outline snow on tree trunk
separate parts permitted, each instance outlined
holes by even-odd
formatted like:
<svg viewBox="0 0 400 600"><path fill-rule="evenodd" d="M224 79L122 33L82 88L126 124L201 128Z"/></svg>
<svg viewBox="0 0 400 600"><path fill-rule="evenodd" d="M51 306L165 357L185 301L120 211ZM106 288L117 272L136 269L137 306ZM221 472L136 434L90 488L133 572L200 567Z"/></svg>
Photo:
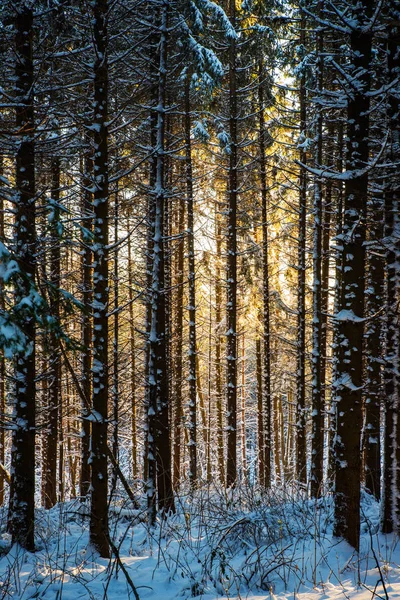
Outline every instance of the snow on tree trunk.
<svg viewBox="0 0 400 600"><path fill-rule="evenodd" d="M133 297L133 267L134 265L132 257L132 237L130 233L130 220L128 215L127 228L129 237L128 238L128 288L129 310L129 345L131 362L130 369L130 392L131 414L131 441L132 463L132 476L135 481L139 476L139 469L137 447L138 449L138 428L137 423L138 407L136 385L137 378L136 371L136 344Z"/></svg>
<svg viewBox="0 0 400 600"><path fill-rule="evenodd" d="M173 436L173 481L175 489L178 486L180 477L181 467L181 450L182 428L183 424L182 419L182 394L183 372L183 355L182 351L183 337L183 312L184 290L184 270L185 244L183 238L179 243L176 260L176 279L175 283L176 291L176 307L174 325L174 339L175 345L174 350L174 393L173 398L174 408L173 415L174 419ZM182 235L185 225L185 200L182 196L179 203L177 222L177 234Z"/></svg>
<svg viewBox="0 0 400 600"><path fill-rule="evenodd" d="M226 390L227 406L227 455L226 484L228 488L235 484L237 476L237 209L238 187L238 142L237 127L238 123L237 90L237 40L233 36L230 40L229 55L229 123L230 145L228 185L227 230L227 302L226 309L227 331L226 336L227 370ZM230 15L232 26L236 27L236 13L235 0L230 0Z"/></svg>
<svg viewBox="0 0 400 600"><path fill-rule="evenodd" d="M269 267L268 214L268 203L266 169L266 134L264 110L265 106L263 83L263 64L260 60L259 71L258 99L259 119L259 171L261 187L262 219L262 260L263 288L263 363L262 378L263 382L262 401L262 412L260 417L263 429L262 434L259 433L259 443L263 444L261 451L263 455L259 462L260 474L260 484L268 489L271 484L271 415L272 411L271 388L271 367L270 328Z"/></svg>
<svg viewBox="0 0 400 600"><path fill-rule="evenodd" d="M49 337L49 366L47 415L47 425L43 472L44 477L43 488L44 504L45 508L52 508L57 503L57 465L58 429L61 394L61 360L58 340L56 332L52 330ZM50 269L50 281L52 285L50 297L50 305L52 317L59 320L60 310L60 293L61 257L59 233L58 229L59 225L60 212L58 207L60 198L60 158L56 156L51 160L51 201L53 205L53 217L51 231Z"/></svg>
<svg viewBox="0 0 400 600"><path fill-rule="evenodd" d="M113 425L112 437L113 441L112 451L117 463L119 460L119 426L120 400L119 363L119 347L120 343L119 338L120 319L119 318L119 257L118 238L119 216L119 191L117 182L114 198L114 241L113 280L114 295L113 302L113 366L112 389ZM117 481L117 473L114 467L113 474L112 487L115 488Z"/></svg>
<svg viewBox="0 0 400 600"><path fill-rule="evenodd" d="M93 34L95 57L93 68L94 87L93 120L92 128L94 157L93 166L94 191L93 198L93 232L94 236L93 253L93 350L92 373L92 396L91 476L90 541L104 559L110 556L108 537L108 482L107 459L108 399L108 322L109 298L108 247L109 180L108 171L108 96L107 19L108 5L107 0L93 0Z"/></svg>
<svg viewBox="0 0 400 600"><path fill-rule="evenodd" d="M217 447L218 469L219 480L223 486L225 482L225 452L223 418L223 403L224 399L222 389L223 383L222 346L222 339L220 329L222 318L222 312L221 308L222 304L221 262L222 248L222 227L218 214L216 214L216 262L215 285L215 316L216 324L215 357L215 385L216 401L217 423Z"/></svg>
<svg viewBox="0 0 400 600"><path fill-rule="evenodd" d="M379 501L380 497L381 463L381 445L380 440L381 423L380 415L383 398L382 364L383 320L379 312L384 301L384 259L381 248L381 241L383 237L383 217L384 201L381 186L374 183L368 209L369 237L367 260L368 266L368 276L366 292L366 312L370 319L367 323L365 333L366 372L367 377L365 397L365 416L364 435L365 461L365 486Z"/></svg>
<svg viewBox="0 0 400 600"><path fill-rule="evenodd" d="M369 97L372 32L366 25L372 10L372 0L364 0L352 6L352 19L353 27L350 37L350 48L352 67L348 76L351 82L348 92L347 121L347 145L346 168L350 175L345 182L343 231L342 240L342 292L339 311L335 316L338 329L337 364L334 388L337 418L335 453L336 467L335 512L334 535L342 537L357 550L359 549L360 517L361 435L362 414L364 301L365 277L365 228L368 185L368 173L363 171L368 163L369 153Z"/></svg>
<svg viewBox="0 0 400 600"><path fill-rule="evenodd" d="M148 466L147 495L150 522L154 523L156 511L156 493L159 508L166 512L174 509L174 502L172 486L171 453L169 414L169 380L167 369L166 315L164 237L165 239L164 218L166 197L165 182L165 109L167 58L167 41L169 4L168 0L164 0L161 7L159 50L158 97L155 149L155 184L152 191L155 209L154 215L152 245L151 310L151 325L149 337L148 383L149 387L148 425Z"/></svg>
<svg viewBox="0 0 400 600"><path fill-rule="evenodd" d="M189 315L189 347L188 351L189 359L189 403L188 419L189 441L189 480L192 490L197 483L197 418L196 420L197 407L196 394L197 396L196 384L197 380L196 371L196 356L197 352L196 339L196 294L194 232L194 209L193 186L192 154L191 145L191 118L190 95L190 69L185 82L185 156L186 178L187 211L188 227L188 297L189 305L188 309Z"/></svg>
<svg viewBox="0 0 400 600"><path fill-rule="evenodd" d="M0 418L4 418L6 406L6 361L4 352L1 348L0 353ZM4 200L2 195L0 193L0 240L5 240L4 214ZM0 426L0 465L4 466L5 460L5 428ZM4 501L6 477L4 471L0 468L0 507ZM0 314L5 310L5 302L4 295L0 293ZM0 154L0 179L3 175L3 158Z"/></svg>
<svg viewBox="0 0 400 600"><path fill-rule="evenodd" d="M34 501L35 477L35 319L33 306L36 269L35 191L34 144L34 82L32 42L33 38L33 11L23 4L16 14L16 35L15 39L16 63L15 77L16 107L16 131L18 138L16 157L15 188L15 229L14 238L15 252L22 276L18 278L15 287L15 304L26 303L27 309L21 312L21 320L19 324L27 340L27 347L16 353L14 361L15 367L15 399L13 419L11 472L12 478L12 493L10 499L10 524L13 540L28 550L34 551Z"/></svg>
<svg viewBox="0 0 400 600"><path fill-rule="evenodd" d="M311 498L319 498L322 492L323 474L323 435L324 413L324 399L322 387L322 370L323 366L322 353L322 239L323 204L322 191L322 180L317 176L314 183L314 212L313 235L314 240L313 255L313 309L312 332L312 385L311 442L310 489ZM317 95L323 92L324 71L323 52L324 48L322 31L318 31L316 45L316 65ZM321 168L323 161L323 116L321 106L316 107L316 149L315 158L316 168Z"/></svg>
<svg viewBox="0 0 400 600"><path fill-rule="evenodd" d="M385 417L384 456L382 513L381 529L385 534L395 530L400 531L400 497L399 490L400 446L399 442L400 436L399 402L400 382L399 368L400 362L400 339L398 307L400 286L400 243L399 239L400 223L399 213L400 207L400 194L396 169L399 159L400 129L398 117L400 107L397 90L392 85L388 95L388 119L390 131L388 163L392 165L385 193L385 221L386 261L386 351L384 371L385 393L385 403L384 407ZM397 2L393 0L389 3L388 12L390 21L388 41L388 76L389 84L398 78L400 63L398 44L400 11Z"/></svg>
<svg viewBox="0 0 400 600"><path fill-rule="evenodd" d="M306 459L306 429L305 398L306 328L305 308L306 292L306 230L307 208L307 175L305 167L300 167L299 196L298 264L297 331L297 340L296 401L297 452L296 459L296 474L298 482L304 484L307 478ZM300 161L304 166L307 161L307 155L305 144L307 123L306 106L307 97L305 73L303 69L300 81L300 134L302 143L300 151ZM305 20L303 16L301 24L301 45L305 44Z"/></svg>
<svg viewBox="0 0 400 600"><path fill-rule="evenodd" d="M82 206L82 225L81 242L82 246L81 261L82 283L82 300L84 307L82 314L81 342L83 347L81 357L81 386L85 399L82 403L81 458L80 483L80 497L82 501L88 496L89 492L91 475L90 459L90 447L91 423L87 418L90 413L91 383L91 366L92 358L91 354L92 334L92 319L90 310L92 298L92 274L91 270L92 258L92 241L91 237L92 231L92 220L93 204L91 186L93 167L93 161L89 153L89 149L86 147L82 163L82 186L83 190L81 202ZM87 145L90 140L86 140Z"/></svg>

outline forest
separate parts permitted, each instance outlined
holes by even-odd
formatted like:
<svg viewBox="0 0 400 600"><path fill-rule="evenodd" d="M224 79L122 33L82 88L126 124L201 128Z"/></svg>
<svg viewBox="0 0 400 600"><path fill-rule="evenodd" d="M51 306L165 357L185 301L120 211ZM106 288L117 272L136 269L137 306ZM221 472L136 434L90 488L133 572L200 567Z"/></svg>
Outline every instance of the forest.
<svg viewBox="0 0 400 600"><path fill-rule="evenodd" d="M299 600L400 598L400 176L400 0L0 0L0 599L204 599Z"/></svg>

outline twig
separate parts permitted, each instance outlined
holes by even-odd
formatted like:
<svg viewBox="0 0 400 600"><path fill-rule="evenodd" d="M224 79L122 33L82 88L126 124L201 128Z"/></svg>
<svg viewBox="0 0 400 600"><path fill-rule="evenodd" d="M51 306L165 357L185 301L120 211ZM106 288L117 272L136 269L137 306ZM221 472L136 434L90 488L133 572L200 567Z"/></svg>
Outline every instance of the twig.
<svg viewBox="0 0 400 600"><path fill-rule="evenodd" d="M135 599L136 600L140 600L140 598L135 585L134 584L126 568L120 558L118 549L117 548L109 536L109 543L114 554L118 564L124 574L127 581L134 595Z"/></svg>

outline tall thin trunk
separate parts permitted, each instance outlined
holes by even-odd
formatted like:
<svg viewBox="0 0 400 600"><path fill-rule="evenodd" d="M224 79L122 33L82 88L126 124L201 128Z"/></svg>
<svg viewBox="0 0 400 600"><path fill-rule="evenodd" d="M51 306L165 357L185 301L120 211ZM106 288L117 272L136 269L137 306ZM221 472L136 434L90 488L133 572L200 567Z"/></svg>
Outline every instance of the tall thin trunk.
<svg viewBox="0 0 400 600"><path fill-rule="evenodd" d="M196 354L197 350L196 343L196 295L194 236L194 219L193 186L192 154L191 147L191 118L190 95L190 70L185 81L185 152L187 208L188 228L188 260L189 330L189 403L188 419L189 439L189 480L191 488L195 487L197 480L197 423L196 414L197 410L196 393Z"/></svg>
<svg viewBox="0 0 400 600"><path fill-rule="evenodd" d="M263 398L262 414L263 431L259 441L263 443L263 450L264 456L262 462L258 465L263 467L264 471L260 480L261 485L269 488L271 484L271 409L272 404L271 397L271 360L270 337L269 272L269 258L268 253L269 249L268 232L268 203L266 169L266 161L265 157L266 145L265 137L266 133L264 112L265 106L264 94L262 78L263 74L263 65L260 61L259 75L260 79L258 90L259 114L259 156L262 210L262 228L263 294Z"/></svg>
<svg viewBox="0 0 400 600"><path fill-rule="evenodd" d="M58 487L58 501L62 503L65 499L65 482L64 467L65 463L64 450L64 433L63 426L65 426L65 423L63 423L63 414L62 405L60 405L60 409L58 411L58 429L59 433L58 440ZM70 383L67 379L66 388L66 393L67 407L70 400L71 394L70 387Z"/></svg>
<svg viewBox="0 0 400 600"><path fill-rule="evenodd" d="M16 108L16 130L19 137L16 153L15 192L15 232L14 236L15 251L21 272L25 275L18 280L15 290L15 303L30 298L35 286L36 262L36 231L35 226L34 109L33 32L33 11L24 4L16 14L16 35L15 40L16 62L15 76ZM34 551L34 501L35 479L35 416L36 411L35 358L35 315L28 311L20 325L26 337L27 346L15 355L15 398L12 439L12 486L10 524L13 541L30 551Z"/></svg>
<svg viewBox="0 0 400 600"><path fill-rule="evenodd" d="M223 375L222 368L222 341L220 332L222 317L222 296L221 273L221 267L220 269L222 250L222 230L221 223L217 213L216 218L216 262L215 285L215 316L216 322L215 345L215 390L216 402L217 424L217 447L218 469L219 479L222 485L225 483L225 464L223 414L223 408L222 379Z"/></svg>
<svg viewBox="0 0 400 600"><path fill-rule="evenodd" d="M174 325L175 356L174 367L174 412L173 465L173 480L175 489L178 486L180 477L181 465L182 415L182 395L183 373L183 355L182 351L183 337L183 310L184 288L184 269L185 243L182 238L179 243L176 261L176 311ZM178 234L182 235L184 230L185 220L185 203L184 198L181 198L178 211Z"/></svg>
<svg viewBox="0 0 400 600"><path fill-rule="evenodd" d="M174 502L172 485L170 431L169 420L169 379L167 371L167 357L165 289L164 224L166 194L165 187L165 114L167 51L167 28L169 8L169 0L164 0L161 9L161 20L159 50L158 96L155 156L156 164L156 179L153 191L155 207L155 214L153 232L151 293L151 326L149 342L149 410L148 459L149 468L147 486L148 505L150 522L154 523L156 512L156 496L155 488L157 484L157 496L159 508L166 512L174 509Z"/></svg>
<svg viewBox="0 0 400 600"><path fill-rule="evenodd" d="M306 230L307 208L307 173L305 167L300 167L299 198L299 220L298 243L298 288L297 309L298 313L297 320L297 369L296 373L297 389L297 412L296 416L297 428L297 443L296 472L298 482L304 484L307 478L306 459L306 428L305 399L306 333L306 308L305 304L306 294ZM300 82L300 129L302 142L306 139L307 118L306 111L307 102L306 91L306 78L303 70ZM303 143L300 152L300 161L305 165L307 161L307 154ZM305 45L305 20L303 16L301 23L301 44Z"/></svg>
<svg viewBox="0 0 400 600"><path fill-rule="evenodd" d="M130 231L130 221L128 217L128 222L127 226L128 230L128 288L129 300L129 324L130 340L129 338L131 363L130 372L130 385L131 407L131 432L132 454L132 473L133 479L137 479L139 475L138 466L138 458L137 449L138 445L137 432L137 406L136 383L136 359L135 336L135 330L133 304L133 278L132 243Z"/></svg>
<svg viewBox="0 0 400 600"><path fill-rule="evenodd" d="M89 494L91 471L89 458L90 450L91 422L86 418L90 415L91 381L91 361L92 327L91 307L92 297L92 254L91 247L93 241L91 237L92 231L92 216L93 208L91 186L91 180L93 169L93 161L89 154L89 149L87 149L83 159L82 171L83 175L82 182L83 191L82 196L82 228L81 241L82 247L81 260L82 282L82 299L83 303L81 339L83 348L81 356L81 386L87 403L82 401L81 461L80 478L80 497L83 501Z"/></svg>
<svg viewBox="0 0 400 600"><path fill-rule="evenodd" d="M334 535L343 538L358 551L359 548L360 518L361 434L363 367L363 328L365 276L365 236L366 202L368 191L368 172L362 172L345 181L344 218L342 245L342 293L340 309L335 318L338 326L337 368L334 388L337 414L336 461L335 518ZM370 84L370 70L372 33L365 25L372 11L372 0L364 0L353 7L354 28L350 40L354 66L355 82L348 99L347 116L348 121L346 170L353 171L365 169L369 156L369 98L367 94Z"/></svg>
<svg viewBox="0 0 400 600"><path fill-rule="evenodd" d="M263 407L262 371L262 362L261 339L257 337L256 342L256 370L257 392L257 458L259 483L261 487L265 487L265 472L264 461L265 457L264 450L264 430Z"/></svg>
<svg viewBox="0 0 400 600"><path fill-rule="evenodd" d="M112 448L114 457L118 463L119 457L119 390L120 386L119 381L119 329L120 325L119 318L119 262L118 239L119 215L119 195L118 186L115 193L114 214L114 241L115 245L113 266L114 270L113 275L114 298L113 315L113 383L112 395L113 415L113 444ZM114 468L113 479L113 487L116 483L117 479L117 474Z"/></svg>
<svg viewBox="0 0 400 600"><path fill-rule="evenodd" d="M5 358L3 350L0 350L0 419L4 419L6 407L6 369ZM5 460L5 444L6 440L5 435L5 428L0 426L0 464L4 466ZM2 195L0 193L0 240L5 240L4 212L4 200ZM5 485L6 479L2 469L0 467L0 506L4 503L5 491ZM0 314L5 308L4 295L0 293ZM0 154L0 179L3 174L3 158Z"/></svg>
<svg viewBox="0 0 400 600"><path fill-rule="evenodd" d="M47 408L48 412L44 464L45 470L43 491L45 508L50 508L57 503L57 461L58 429L61 389L61 360L57 336L55 332L51 330L49 338L49 362L48 401ZM58 226L60 214L59 208L60 192L60 157L54 157L51 162L51 172L52 176L51 189L51 201L53 205L54 217L52 222L51 235L50 266L51 299L50 300L52 314L58 321L60 313L60 277L61 273L60 266L60 244L58 232Z"/></svg>
<svg viewBox="0 0 400 600"><path fill-rule="evenodd" d="M144 429L145 437L143 463L144 461L145 489L147 492L148 504L155 519L156 501L156 462L154 451L154 412L150 405L150 381L149 377L150 369L150 340L152 312L152 299L151 295L152 281L154 234L155 210L155 195L150 191L155 189L156 178L157 160L154 154L150 156L149 164L149 189L147 209L147 237L146 260L146 283L147 287L146 310L146 333L145 366L146 379L145 384L145 396L144 400L145 408L145 420ZM157 141L157 114L155 110L151 110L150 115L150 147L155 149ZM155 85L153 85L153 101L156 106L157 103L157 90Z"/></svg>
<svg viewBox="0 0 400 600"><path fill-rule="evenodd" d="M385 191L385 220L384 231L386 243L386 352L384 370L384 387L385 399L384 406L385 420L384 443L384 460L382 502L382 515L381 528L384 533L390 533L394 530L400 531L400 523L399 512L400 507L399 490L400 477L398 469L400 468L399 445L399 437L400 420L398 415L399 411L399 372L400 350L399 315L398 308L400 284L399 277L400 241L398 237L400 229L399 211L400 207L400 194L397 176L394 169ZM399 157L400 128L398 119L399 101L395 89L389 91L388 104L388 116L390 136L389 159L394 167L398 163ZM388 41L388 70L389 82L395 81L398 74L400 63L398 48L398 32L397 3L393 0L390 3L390 16L394 18L394 22L390 25Z"/></svg>
<svg viewBox="0 0 400 600"><path fill-rule="evenodd" d="M241 444L242 466L242 477L243 483L247 482L248 475L247 464L246 432L246 393L245 362L245 335L243 334L242 342L241 363Z"/></svg>
<svg viewBox="0 0 400 600"><path fill-rule="evenodd" d="M324 413L324 399L322 387L322 370L323 366L322 351L322 245L322 223L323 217L322 184L321 179L316 176L314 186L314 236L313 259L313 310L312 333L312 411L311 415L312 423L311 447L310 486L311 498L319 498L322 492L323 474L323 435ZM315 160L317 169L321 167L323 158L322 154L323 148L323 117L321 107L317 107L316 138L316 153ZM322 94L324 77L323 66L323 35L320 28L317 33L317 93ZM321 8L319 4L319 12Z"/></svg>
<svg viewBox="0 0 400 600"><path fill-rule="evenodd" d="M91 445L91 492L90 541L103 558L109 558L108 525L108 491L107 458L108 400L108 311L109 306L108 289L109 282L108 265L108 214L109 210L108 143L108 62L107 33L108 5L107 0L93 0L93 27L95 58L93 69L94 80L93 129L94 163L93 225L94 231L93 260L93 353L92 373L93 377L92 400L93 411Z"/></svg>
<svg viewBox="0 0 400 600"><path fill-rule="evenodd" d="M227 220L227 302L226 309L227 331L226 335L227 369L226 393L227 397L227 453L226 486L231 487L235 484L237 476L237 209L238 187L238 135L237 131L238 121L237 90L237 42L233 36L230 40L229 55L229 124L230 142ZM236 28L236 5L235 0L230 0L230 15L232 26Z"/></svg>
<svg viewBox="0 0 400 600"><path fill-rule="evenodd" d="M332 489L334 489L335 471L335 449L337 412L336 407L336 400L334 390L334 382L337 378L338 358L339 330L339 323L333 320L332 363L332 389L329 415L328 438L328 478ZM342 255L340 243L336 245L335 254L335 285L334 308L334 314L339 313L342 293ZM335 236L337 240L341 240L343 233L343 203L344 193L343 184L340 180L336 185ZM344 128L342 122L337 125L337 155L336 167L339 174L343 171L345 147L344 146Z"/></svg>
<svg viewBox="0 0 400 600"><path fill-rule="evenodd" d="M282 455L281 450L281 444L280 425L282 417L282 412L281 401L277 392L274 399L274 453L275 469L277 478L279 479L282 477L281 460Z"/></svg>
<svg viewBox="0 0 400 600"><path fill-rule="evenodd" d="M212 332L213 328L212 313L212 284L210 280L209 293L209 320L208 343L208 412L205 433L206 467L207 483L211 483L212 479L211 441L211 431L212 409L212 389L213 385L212 380ZM197 369L198 373L199 375L199 369Z"/></svg>
<svg viewBox="0 0 400 600"><path fill-rule="evenodd" d="M378 314L384 302L384 258L381 251L380 244L383 238L384 202L382 189L374 188L369 205L369 210L368 283L366 291L366 311L370 319L366 326L365 338L366 370L367 377L365 401L365 431L364 435L365 457L365 486L379 501L380 497L381 463L381 450L380 437L381 423L380 414L383 401L382 395L382 358L381 353L383 321L382 316L373 316Z"/></svg>
<svg viewBox="0 0 400 600"><path fill-rule="evenodd" d="M321 278L321 354L320 358L321 366L321 401L324 411L322 426L326 423L325 444L328 451L328 465L330 458L330 403L328 399L327 388L327 368L328 364L327 353L328 329L328 321L327 316L329 309L329 302L330 254L331 223L333 210L332 197L333 188L332 181L327 181L325 185L325 196L323 210L322 237L322 255ZM328 145L327 156L331 156L334 142L334 127L328 124Z"/></svg>

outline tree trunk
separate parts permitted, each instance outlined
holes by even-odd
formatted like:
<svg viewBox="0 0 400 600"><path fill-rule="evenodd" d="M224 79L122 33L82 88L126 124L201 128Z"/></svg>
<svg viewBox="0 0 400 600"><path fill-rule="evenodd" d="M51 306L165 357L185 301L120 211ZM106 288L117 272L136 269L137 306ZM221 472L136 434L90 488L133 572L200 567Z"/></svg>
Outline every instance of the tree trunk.
<svg viewBox="0 0 400 600"><path fill-rule="evenodd" d="M109 302L108 293L109 288L108 261L108 214L109 210L108 169L108 70L107 47L107 19L108 7L107 0L93 0L93 27L95 58L93 69L94 80L93 129L94 163L94 183L93 206L94 213L93 278L93 355L92 372L93 376L92 393L91 481L90 542L104 559L110 556L108 537L108 491L107 458L108 392L108 317Z"/></svg>
<svg viewBox="0 0 400 600"><path fill-rule="evenodd" d="M335 214L336 218L335 229L335 238L340 242L336 245L335 252L335 282L334 315L340 310L342 291L342 249L340 243L343 233L343 200L344 194L343 183L339 180L336 187L336 206ZM336 426L336 400L334 392L334 385L332 384L331 399L329 415L328 440L328 477L332 491L334 489L335 471L336 467L335 454ZM339 322L333 320L332 363L332 382L337 379L338 357L339 331ZM344 129L343 124L339 122L337 129L337 157L336 164L338 173L342 173L344 161L343 157L345 152L344 147Z"/></svg>
<svg viewBox="0 0 400 600"><path fill-rule="evenodd" d="M131 411L131 432L132 454L132 476L135 481L139 475L137 449L138 445L137 432L137 407L136 384L136 359L135 336L134 314L133 307L133 277L132 272L133 268L132 253L132 243L130 231L130 221L128 217L127 230L128 228L128 267L129 321L129 327L130 337L129 341L131 362L130 379Z"/></svg>
<svg viewBox="0 0 400 600"><path fill-rule="evenodd" d="M120 325L119 318L119 261L118 238L119 214L119 200L118 183L115 193L114 216L114 244L115 244L113 265L114 269L113 276L114 298L113 315L113 384L112 395L113 417L113 444L112 449L115 460L119 462L119 387L119 329ZM117 482L117 474L114 468L112 485L114 490Z"/></svg>
<svg viewBox="0 0 400 600"><path fill-rule="evenodd" d="M217 452L219 481L223 486L225 483L225 463L224 440L223 415L223 406L222 379L223 375L222 368L222 344L220 331L222 318L222 309L221 311L222 302L221 267L220 269L222 250L222 231L220 219L216 214L216 263L215 286L215 316L216 322L215 345L215 388L216 402L217 424Z"/></svg>
<svg viewBox="0 0 400 600"><path fill-rule="evenodd" d="M196 414L197 410L196 391L196 354L197 350L196 341L196 323L195 262L194 239L194 216L193 193L193 179L191 145L190 79L190 69L185 82L185 152L187 208L188 228L188 260L189 330L189 403L188 419L189 439L189 482L192 490L197 482L197 423Z"/></svg>
<svg viewBox="0 0 400 600"><path fill-rule="evenodd" d="M364 435L365 457L365 487L378 500L380 499L381 461L381 455L380 432L381 428L380 419L381 406L383 402L382 393L382 341L383 319L379 316L373 316L378 314L384 302L384 259L382 255L380 245L383 238L384 202L382 190L378 190L375 183L369 206L368 284L366 291L366 310L369 320L366 327L365 338L366 370L367 377L365 401L365 428Z"/></svg>
<svg viewBox="0 0 400 600"><path fill-rule="evenodd" d="M174 425L173 452L173 480L175 489L179 485L181 466L182 414L183 357L182 349L183 339L183 309L184 287L184 270L185 242L183 238L179 243L176 262L176 310L174 326L174 339L175 343L174 362ZM182 197L179 204L178 217L178 234L183 235L185 223L185 201Z"/></svg>
<svg viewBox="0 0 400 600"><path fill-rule="evenodd" d="M368 191L368 173L357 174L357 170L365 169L369 156L369 98L366 93L369 89L372 33L365 25L372 10L372 0L364 0L353 8L354 26L350 40L353 57L355 83L349 94L347 113L348 128L347 133L348 142L347 146L346 169L354 172L353 177L345 180L344 217L342 244L342 295L339 310L335 317L338 329L337 366L334 388L337 414L337 429L335 453L336 465L335 520L334 535L343 538L358 551L359 547L360 519L361 432L363 369L363 329L365 274L365 236L366 202Z"/></svg>
<svg viewBox="0 0 400 600"><path fill-rule="evenodd" d="M44 464L45 470L43 491L45 508L49 509L57 503L57 464L58 428L61 392L61 360L58 339L55 331L51 331L49 338L49 366L48 399L47 408L48 412ZM60 309L60 244L58 230L60 214L58 206L60 198L60 157L54 157L51 163L52 180L51 185L51 200L53 204L54 217L52 222L51 235L50 281L51 285L50 303L52 316L59 321Z"/></svg>
<svg viewBox="0 0 400 600"><path fill-rule="evenodd" d="M91 246L93 241L91 237L92 231L92 216L93 208L91 186L93 167L93 162L89 154L89 149L86 149L83 161L83 171L82 185L83 189L82 200L82 228L81 239L82 249L81 260L82 282L82 300L84 307L82 313L82 323L81 338L83 349L81 355L81 384L84 396L88 403L91 396L91 372L92 324L91 308L92 298L92 276L91 272L92 255ZM80 480L80 497L81 501L85 500L89 493L91 476L91 468L89 459L90 451L91 424L88 418L91 408L82 401L81 461Z"/></svg>
<svg viewBox="0 0 400 600"><path fill-rule="evenodd" d="M316 176L314 186L314 237L313 260L313 310L312 333L312 415L310 483L311 498L317 498L321 496L323 479L323 436L324 414L324 397L322 387L322 370L324 365L322 357L323 350L322 345L322 222L323 218L322 187L321 179ZM323 69L323 33L318 29L316 46L317 54L317 93L321 94L323 89L324 74ZM317 107L316 138L316 153L315 160L317 169L322 166L323 158L322 153L323 117L321 107Z"/></svg>
<svg viewBox="0 0 400 600"><path fill-rule="evenodd" d="M34 134L34 82L32 42L33 38L33 11L23 4L16 16L16 71L16 130L19 137L16 154L15 191L15 251L20 269L24 276L19 278L15 290L15 304L31 297L35 287L36 259L35 203ZM20 326L27 340L27 346L15 355L15 400L12 439L12 495L10 499L10 524L13 541L30 551L34 551L34 501L35 479L35 339L35 316L32 311L27 311Z"/></svg>
<svg viewBox="0 0 400 600"><path fill-rule="evenodd" d="M4 351L0 349L0 418L2 421L5 417L6 405L6 368ZM5 427L0 425L0 465L4 466L5 462L5 444L6 440L5 435ZM4 215L4 200L2 195L0 193L0 240L5 240ZM0 506L2 506L4 502L6 477L2 468L0 466ZM3 312L5 308L4 295L0 293L0 313ZM0 154L0 180L3 175L3 158Z"/></svg>
<svg viewBox="0 0 400 600"><path fill-rule="evenodd" d="M226 336L227 366L227 456L226 483L227 487L231 487L235 484L237 476L237 208L238 186L238 140L237 129L238 119L237 96L237 44L235 38L231 38L229 52L229 122L230 144L227 219L227 303L226 308L227 330ZM235 0L230 0L230 16L233 29L236 25L236 11Z"/></svg>
<svg viewBox="0 0 400 600"><path fill-rule="evenodd" d="M257 457L259 485L263 488L265 487L265 469L264 462L265 458L264 449L264 437L263 400L262 377L262 362L261 339L257 337L256 342L256 369L257 391L257 450L258 448Z"/></svg>
<svg viewBox="0 0 400 600"><path fill-rule="evenodd" d="M247 483L248 479L247 458L246 435L246 392L245 385L246 387L245 368L245 335L243 334L242 344L241 363L241 443L242 465L242 481L244 485Z"/></svg>
<svg viewBox="0 0 400 600"><path fill-rule="evenodd" d="M263 298L263 386L262 414L259 418L263 421L263 431L262 436L259 436L259 442L263 442L263 451L264 455L263 460L259 463L259 467L265 469L260 479L260 484L269 489L271 482L271 408L272 404L271 397L271 360L270 337L269 272L269 258L268 253L269 249L268 234L268 204L266 170L265 151L266 151L264 105L264 93L262 85L263 69L262 61L260 63L259 74L260 80L258 88L259 116L259 154L260 172L262 215L262 244Z"/></svg>
<svg viewBox="0 0 400 600"><path fill-rule="evenodd" d="M306 291L306 230L307 208L307 176L305 167L300 167L299 198L299 220L298 243L298 288L297 309L298 313L297 320L297 369L296 374L297 388L297 411L296 415L297 431L297 454L296 459L297 477L298 483L305 484L307 476L306 461L306 435L305 380L306 351L305 347L306 335L305 301ZM306 77L303 71L300 82L300 126L301 138L304 142L307 136L306 130L307 126L306 113ZM305 45L305 20L303 16L301 23L301 44ZM307 161L307 154L303 145L300 151L300 162L305 165Z"/></svg>
<svg viewBox="0 0 400 600"><path fill-rule="evenodd" d="M399 506L399 485L400 479L398 471L399 432L400 420L398 416L399 408L399 375L400 341L398 305L400 284L399 279L399 266L400 252L398 236L399 226L400 194L398 186L397 173L393 169L392 178L389 182L385 191L385 221L384 230L387 247L386 252L386 351L384 370L384 381L385 401L384 406L385 420L384 443L384 462L382 500L382 515L381 528L384 533L390 533L394 530L400 531ZM400 128L398 119L399 103L396 91L389 91L388 106L388 116L390 135L389 159L395 169L399 156ZM391 1L389 14L395 23L389 27L388 50L388 70L389 82L395 81L398 74L400 60L398 50L399 40L397 10L397 2Z"/></svg>
<svg viewBox="0 0 400 600"><path fill-rule="evenodd" d="M161 19L159 53L158 99L155 154L156 166L156 179L153 191L155 208L155 214L153 231L151 296L151 325L149 343L149 362L148 369L149 381L149 415L148 454L149 474L147 486L149 517L151 523L155 523L156 507L155 501L156 497L155 487L157 484L157 496L159 508L165 512L175 509L172 486L170 433L169 418L169 380L167 370L167 357L165 287L164 225L165 207L165 108L167 53L167 28L169 8L169 2L165 0L161 8Z"/></svg>

